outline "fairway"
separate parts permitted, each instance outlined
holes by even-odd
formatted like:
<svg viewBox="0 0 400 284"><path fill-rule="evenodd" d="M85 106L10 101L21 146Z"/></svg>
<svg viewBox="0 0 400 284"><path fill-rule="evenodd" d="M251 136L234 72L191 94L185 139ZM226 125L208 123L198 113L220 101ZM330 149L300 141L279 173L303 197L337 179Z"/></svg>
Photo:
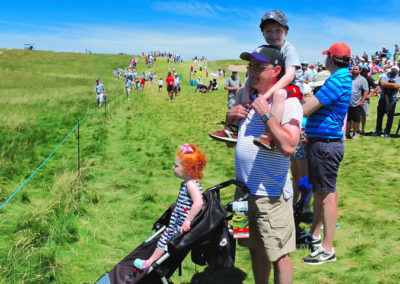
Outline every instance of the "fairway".
<svg viewBox="0 0 400 284"><path fill-rule="evenodd" d="M165 80L166 73L174 67L182 76L182 91L178 97L169 102L165 88L159 93L157 84L146 83L143 95L133 89L130 102L126 99L124 83L113 78L112 70L119 67L126 68L133 56L122 54L116 55L69 53L1 49L0 58L0 199L1 205L50 154L78 122L93 111L93 115L80 125L80 179L77 170L77 131L73 133L53 156L0 212L0 283L93 283L106 271L110 269L150 235L153 224L170 203L175 202L181 181L174 176L172 169L175 154L183 143L196 143L208 157L202 183L204 189L235 177L234 164L234 149L209 139L208 132L220 129L225 118L227 94L223 89L225 78L218 79L219 90L211 93L201 94L190 86L190 61L186 60L181 64L169 64L160 57L150 69ZM382 138L365 135L356 140L345 140L345 156L340 168L338 180L339 202L339 219L334 244L338 261L318 266L307 266L300 261L310 252L301 248L292 254L295 283L400 283L400 137ZM175 283L254 283L248 250L237 247L235 269L217 271L194 265L188 256L183 264L182 277L175 273L172 279ZM93 90L96 78L101 78L109 96L106 106L96 111L96 102ZM208 61L210 74L224 67L230 76L229 65L245 65L241 60ZM371 99L370 114L367 120L366 133L375 131L377 97ZM225 202L233 199L234 187L222 191L222 197ZM149 70L142 61L138 61L138 72ZM395 116L392 131L393 135L399 122L399 116ZM203 81L207 86L210 79L203 74ZM244 82L244 73L239 71L239 75Z"/></svg>

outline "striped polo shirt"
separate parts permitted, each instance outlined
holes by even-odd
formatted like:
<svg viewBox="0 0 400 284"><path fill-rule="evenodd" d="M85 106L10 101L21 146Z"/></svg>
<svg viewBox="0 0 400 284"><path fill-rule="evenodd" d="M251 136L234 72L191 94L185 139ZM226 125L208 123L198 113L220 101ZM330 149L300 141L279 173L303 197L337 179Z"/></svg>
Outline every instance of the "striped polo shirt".
<svg viewBox="0 0 400 284"><path fill-rule="evenodd" d="M239 126L238 138L236 147L235 158L235 165L236 179L245 184L249 189L251 194L261 196L280 196L282 191L285 199L291 198L293 191L289 172L290 164L290 157L285 157L277 150L272 151L261 148L253 144L254 139L266 131L264 123L254 109L251 109L246 118L242 120ZM297 98L288 98L285 103L284 114L281 123L283 125L295 119L300 125L303 117L303 111L300 103Z"/></svg>
<svg viewBox="0 0 400 284"><path fill-rule="evenodd" d="M329 77L319 91L314 95L324 106L315 112L308 118L305 130L308 138L318 138L335 139L343 137L342 129L344 121L348 108L352 93L352 78L347 68L341 68Z"/></svg>

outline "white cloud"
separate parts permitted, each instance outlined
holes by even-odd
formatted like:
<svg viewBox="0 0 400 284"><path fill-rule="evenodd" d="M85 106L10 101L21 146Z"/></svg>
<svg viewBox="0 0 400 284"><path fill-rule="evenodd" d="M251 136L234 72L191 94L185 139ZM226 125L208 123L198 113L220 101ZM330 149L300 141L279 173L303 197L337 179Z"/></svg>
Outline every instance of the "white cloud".
<svg viewBox="0 0 400 284"><path fill-rule="evenodd" d="M130 54L136 54L144 51L163 50L182 54L186 58L203 55L211 59L238 59L238 55L243 51L249 51L253 49L264 41L257 25L259 20L253 17L246 21L246 17L238 17L235 25L220 27L215 27L200 23L182 25L171 34L162 30L137 24L105 25L64 25L64 27L23 25L22 31L0 30L0 39L1 47L10 48L22 48L24 43L33 42L36 48L46 50L84 52L85 48L97 53L115 53L124 52ZM343 41L349 44L354 54L361 54L365 50L370 54L385 45L392 49L400 30L400 21L369 18L357 22L337 17L296 17L288 14L291 19L288 40L294 44L301 60L312 62L325 60L320 51L327 49L334 42ZM198 2L186 6L186 12L191 9L197 9ZM220 12L225 8L216 5L206 11L214 10Z"/></svg>
<svg viewBox="0 0 400 284"><path fill-rule="evenodd" d="M192 2L175 1L171 1L167 2L165 1L161 2L156 2L152 4L153 9L159 11L163 12L167 11L168 13L182 15L193 16L197 16L209 18L217 17L218 14L214 6L206 3L201 3L196 1Z"/></svg>

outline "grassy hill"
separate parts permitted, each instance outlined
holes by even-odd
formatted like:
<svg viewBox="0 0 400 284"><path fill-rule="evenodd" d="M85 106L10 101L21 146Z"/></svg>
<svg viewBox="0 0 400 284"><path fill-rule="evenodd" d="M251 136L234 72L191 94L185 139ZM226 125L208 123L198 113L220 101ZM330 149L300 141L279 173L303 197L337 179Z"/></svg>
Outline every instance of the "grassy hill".
<svg viewBox="0 0 400 284"><path fill-rule="evenodd" d="M107 106L96 112L80 126L82 175L78 182L77 163L77 135L76 131L45 165L0 213L0 283L92 283L150 235L152 225L169 204L175 201L180 181L173 176L172 169L175 154L183 143L196 143L207 154L208 160L203 182L205 188L234 177L234 150L209 139L206 133L220 128L226 112L226 91L222 90L225 78L217 80L221 90L207 94L195 93L189 82L190 61L174 65L159 58L151 69L164 79L168 70L174 68L183 75L182 92L176 99L168 102L166 91L158 92L158 86L147 83L144 94L135 93L129 102L125 98L123 82L113 79L112 68L129 65L130 56L11 50L2 50L0 57L0 143L0 202L4 202L43 161L81 119L96 108L95 96L92 91L96 78L101 78L109 95ZM335 245L338 261L318 267L310 267L301 263L301 258L309 253L305 250L298 250L293 255L295 283L399 283L400 259L400 180L400 138L387 139L364 136L357 140L346 141L346 152L338 178L339 200L339 217ZM250 260L247 250L237 248L236 269L218 272L194 266L188 258L183 264L183 276L173 275L174 283L253 283ZM375 126L377 98L372 98L366 131L372 131ZM208 64L211 73L241 61L215 61ZM223 193L224 200L232 199L234 188L227 188ZM138 71L147 70L142 61L138 63ZM394 129L400 118L395 117Z"/></svg>

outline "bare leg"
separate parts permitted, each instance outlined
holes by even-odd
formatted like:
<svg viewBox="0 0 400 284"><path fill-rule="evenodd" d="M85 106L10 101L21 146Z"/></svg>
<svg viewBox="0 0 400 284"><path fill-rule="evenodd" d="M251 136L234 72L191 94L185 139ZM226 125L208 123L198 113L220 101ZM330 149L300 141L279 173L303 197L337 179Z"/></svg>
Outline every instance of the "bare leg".
<svg viewBox="0 0 400 284"><path fill-rule="evenodd" d="M293 265L291 260L288 254L283 256L275 262L274 263L274 283L279 284L288 284L292 283L293 277ZM266 283L268 282L263 282Z"/></svg>
<svg viewBox="0 0 400 284"><path fill-rule="evenodd" d="M361 127L362 131L365 131L366 120L366 116L361 116Z"/></svg>
<svg viewBox="0 0 400 284"><path fill-rule="evenodd" d="M150 265L154 262L157 261L165 252L165 251L157 247L151 257L147 260L146 259L147 265L151 266Z"/></svg>
<svg viewBox="0 0 400 284"><path fill-rule="evenodd" d="M323 215L324 233L324 237L322 242L322 246L328 251L332 251L335 231L338 214L337 203L337 197L336 193L327 193L323 201L323 209L324 213Z"/></svg>
<svg viewBox="0 0 400 284"><path fill-rule="evenodd" d="M270 263L267 258L263 247L257 247L253 248L250 248L250 252L252 263L252 268L255 281L256 284L263 284L268 283L268 281L270 273Z"/></svg>
<svg viewBox="0 0 400 284"><path fill-rule="evenodd" d="M346 128L346 137L349 136L350 136L350 131L352 122L351 121L347 121Z"/></svg>
<svg viewBox="0 0 400 284"><path fill-rule="evenodd" d="M323 208L322 206L321 193L318 193L314 192L314 197L313 216L313 220L310 232L314 237L319 237L320 235L320 228L322 224Z"/></svg>
<svg viewBox="0 0 400 284"><path fill-rule="evenodd" d="M336 189L335 193L314 193L314 211L313 222L312 227L310 232L316 237L319 236L321 223L323 223L324 227L324 237L322 242L322 246L328 251L332 251L333 246L333 242L334 236L338 213L337 205L338 195Z"/></svg>
<svg viewBox="0 0 400 284"><path fill-rule="evenodd" d="M356 135L359 128L359 122L354 122L353 125L353 135Z"/></svg>
<svg viewBox="0 0 400 284"><path fill-rule="evenodd" d="M299 198L300 193L298 187L298 185L300 178L299 170L297 161L296 159L292 159L291 162L291 171L293 179L293 193L294 191L293 200L293 204L294 206L297 202Z"/></svg>
<svg viewBox="0 0 400 284"><path fill-rule="evenodd" d="M291 168L293 179L293 184L294 194L293 203L296 204L298 200L300 193L298 189L298 184L300 180L308 174L308 170L307 159L295 159L291 160ZM306 206L308 209L310 206L310 202L308 202Z"/></svg>
<svg viewBox="0 0 400 284"><path fill-rule="evenodd" d="M283 115L284 111L284 107L287 96L287 94L286 90L282 89L278 90L273 94L273 100L271 110L271 114L275 116L279 122L280 120L281 122Z"/></svg>

